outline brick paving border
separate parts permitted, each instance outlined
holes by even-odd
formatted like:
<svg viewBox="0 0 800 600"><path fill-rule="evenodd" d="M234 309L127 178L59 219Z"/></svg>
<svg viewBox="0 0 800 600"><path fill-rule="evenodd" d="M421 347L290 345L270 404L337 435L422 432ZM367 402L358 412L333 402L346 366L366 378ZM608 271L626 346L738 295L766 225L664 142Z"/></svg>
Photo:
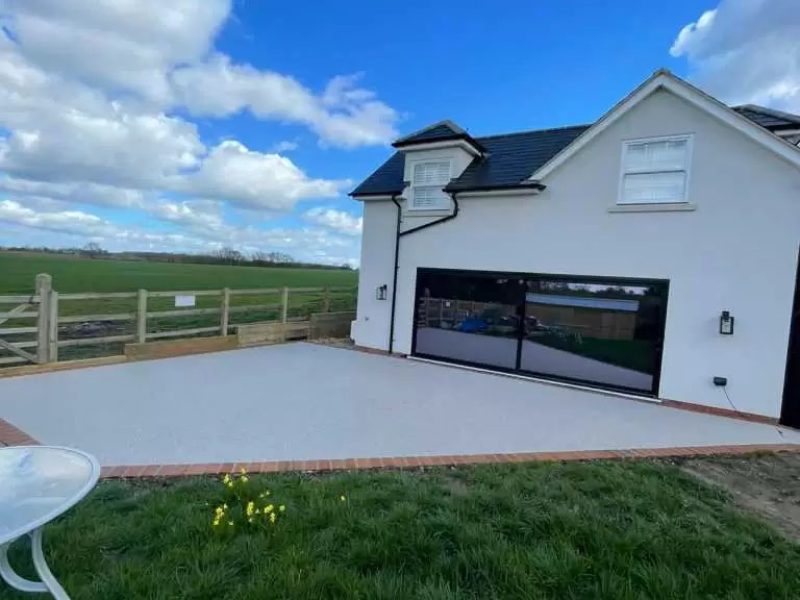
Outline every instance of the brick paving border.
<svg viewBox="0 0 800 600"><path fill-rule="evenodd" d="M743 455L762 452L800 452L800 444L755 444L750 445L698 446L693 447L637 448L618 450L606 450L448 455L354 458L338 459L259 461L228 463L159 464L112 466L103 466L101 473L101 478L175 477L232 473L244 469L250 473L324 472L381 469L415 469L424 467L559 461L578 461L735 455ZM0 419L0 446L39 445L38 441L7 421Z"/></svg>
<svg viewBox="0 0 800 600"><path fill-rule="evenodd" d="M323 460L269 461L255 462L184 464L136 465L102 467L101 478L177 477L203 475L218 475L237 472L243 469L250 473L326 472L383 469L415 469L424 467L559 461L577 461L718 456L727 455L744 455L762 452L800 452L800 444L762 444L756 445L688 447L679 447L643 449L487 454L463 455L358 458Z"/></svg>
<svg viewBox="0 0 800 600"><path fill-rule="evenodd" d="M10 423L0 418L0 446L33 445L39 445L38 441Z"/></svg>

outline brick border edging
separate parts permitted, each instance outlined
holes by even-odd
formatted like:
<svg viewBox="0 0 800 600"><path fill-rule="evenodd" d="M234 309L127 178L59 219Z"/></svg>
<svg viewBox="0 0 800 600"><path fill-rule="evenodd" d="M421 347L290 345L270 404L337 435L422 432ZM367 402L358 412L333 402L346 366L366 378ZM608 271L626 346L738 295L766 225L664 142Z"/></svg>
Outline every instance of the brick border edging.
<svg viewBox="0 0 800 600"><path fill-rule="evenodd" d="M750 412L743 412L729 408L713 406L677 400L654 397L645 397L634 394L584 385L569 383L521 373L511 373L492 370L488 367L484 368L457 364L439 360L422 358L394 353L390 354L385 351L356 346L352 349L368 353L408 359L435 365L525 381L528 381L570 389L575 389L651 405L728 418L749 422L785 427L777 418Z"/></svg>
<svg viewBox="0 0 800 600"><path fill-rule="evenodd" d="M748 412L743 412L737 411L727 408L711 406L676 400L665 399L660 401L659 405L665 407L703 414L707 414L740 420L744 421L779 426L779 420L775 418Z"/></svg>
<svg viewBox="0 0 800 600"><path fill-rule="evenodd" d="M404 469L421 467L561 461L577 461L656 458L684 458L706 456L742 455L764 452L800 452L800 444L755 444L753 445L681 447L642 449L512 453L464 455L356 458L325 460L303 460L220 463L107 466L102 468L101 477L106 479L152 477L177 477L199 475L217 475L236 472L243 468L249 473L323 472L382 469Z"/></svg>
<svg viewBox="0 0 800 600"><path fill-rule="evenodd" d="M800 452L800 444L752 444L746 445L707 446L575 451L478 454L388 457L306 460L258 461L227 463L160 464L111 466L104 466L101 470L101 478L162 477L176 477L196 475L215 475L237 472L242 468L251 473L324 472L379 469L396 469L444 466L533 462L611 460L653 458L682 458L706 456L743 455L761 452ZM0 417L0 446L39 445L39 441Z"/></svg>
<svg viewBox="0 0 800 600"><path fill-rule="evenodd" d="M38 441L17 427L1 418L0 419L0 446L33 445L39 445Z"/></svg>

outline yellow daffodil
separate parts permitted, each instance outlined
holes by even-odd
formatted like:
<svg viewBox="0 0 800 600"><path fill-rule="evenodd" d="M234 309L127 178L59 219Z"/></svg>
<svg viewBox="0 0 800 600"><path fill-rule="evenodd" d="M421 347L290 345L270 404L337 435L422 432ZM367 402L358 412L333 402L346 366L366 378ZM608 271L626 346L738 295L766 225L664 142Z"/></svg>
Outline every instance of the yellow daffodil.
<svg viewBox="0 0 800 600"><path fill-rule="evenodd" d="M273 512L271 513L270 514L270 523L273 524L274 524L277 518L277 515Z"/></svg>

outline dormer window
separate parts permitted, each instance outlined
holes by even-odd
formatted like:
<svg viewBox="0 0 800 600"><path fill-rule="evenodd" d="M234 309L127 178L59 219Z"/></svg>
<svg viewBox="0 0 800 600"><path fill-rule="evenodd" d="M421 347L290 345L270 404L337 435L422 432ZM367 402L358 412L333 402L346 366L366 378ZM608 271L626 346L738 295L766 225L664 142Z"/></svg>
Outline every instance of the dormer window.
<svg viewBox="0 0 800 600"><path fill-rule="evenodd" d="M449 196L442 189L451 181L451 161L431 161L429 162L420 162L413 165L412 176L412 189L411 210L438 210L450 208Z"/></svg>
<svg viewBox="0 0 800 600"><path fill-rule="evenodd" d="M622 156L622 169L618 204L645 204L684 203L688 201L687 194L692 139L690 135L667 137L628 141L624 142Z"/></svg>

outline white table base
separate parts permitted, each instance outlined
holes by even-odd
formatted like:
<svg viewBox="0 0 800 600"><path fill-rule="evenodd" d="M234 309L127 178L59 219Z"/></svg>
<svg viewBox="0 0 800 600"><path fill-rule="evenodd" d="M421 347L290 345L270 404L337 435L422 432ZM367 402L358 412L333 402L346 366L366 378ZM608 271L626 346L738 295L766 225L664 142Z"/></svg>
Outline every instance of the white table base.
<svg viewBox="0 0 800 600"><path fill-rule="evenodd" d="M40 593L49 593L57 600L70 600L64 589L58 582L47 565L42 548L42 526L30 532L33 565L41 581L31 581L20 576L14 571L9 562L7 553L13 541L0 546L0 577L13 588L23 592Z"/></svg>

